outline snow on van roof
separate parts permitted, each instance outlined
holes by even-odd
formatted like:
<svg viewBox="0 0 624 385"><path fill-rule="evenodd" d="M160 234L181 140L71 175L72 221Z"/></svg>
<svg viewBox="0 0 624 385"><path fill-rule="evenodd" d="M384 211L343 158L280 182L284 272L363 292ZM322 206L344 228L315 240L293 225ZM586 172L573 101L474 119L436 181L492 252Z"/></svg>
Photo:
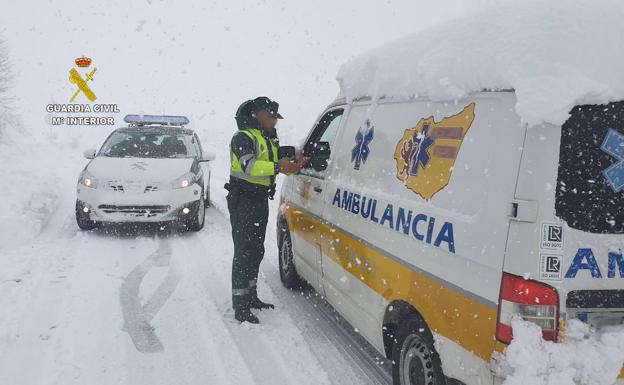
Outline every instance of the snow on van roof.
<svg viewBox="0 0 624 385"><path fill-rule="evenodd" d="M624 99L624 4L619 0L557 0L553 1L531 1L514 4L507 4L415 33L359 56L342 65L337 76L341 89L349 102L362 97L402 99L425 95L433 100L458 100L476 91L515 89L517 99L516 110L524 122L531 124L546 122L562 125L572 107L579 104L601 104Z"/></svg>

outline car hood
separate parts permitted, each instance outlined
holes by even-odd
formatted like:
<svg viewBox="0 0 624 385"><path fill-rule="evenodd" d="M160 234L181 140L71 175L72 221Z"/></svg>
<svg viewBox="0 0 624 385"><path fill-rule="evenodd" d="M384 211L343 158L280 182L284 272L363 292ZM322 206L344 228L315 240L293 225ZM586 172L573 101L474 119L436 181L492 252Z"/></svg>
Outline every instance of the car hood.
<svg viewBox="0 0 624 385"><path fill-rule="evenodd" d="M102 180L125 180L149 182L171 182L177 178L190 171L194 160L193 158L182 158L178 159L172 158L126 158L100 157L93 158L86 170L96 178Z"/></svg>

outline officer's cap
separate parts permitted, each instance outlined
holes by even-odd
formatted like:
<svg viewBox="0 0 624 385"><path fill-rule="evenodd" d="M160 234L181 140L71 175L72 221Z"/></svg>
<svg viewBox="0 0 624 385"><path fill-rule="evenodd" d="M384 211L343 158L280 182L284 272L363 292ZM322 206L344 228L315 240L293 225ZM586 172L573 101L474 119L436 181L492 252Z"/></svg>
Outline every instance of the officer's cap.
<svg viewBox="0 0 624 385"><path fill-rule="evenodd" d="M257 98L253 100L253 111L255 112L259 111L264 110L268 112L273 116L279 119L283 119L283 117L278 111L279 107L279 103L273 101L267 97L263 96Z"/></svg>

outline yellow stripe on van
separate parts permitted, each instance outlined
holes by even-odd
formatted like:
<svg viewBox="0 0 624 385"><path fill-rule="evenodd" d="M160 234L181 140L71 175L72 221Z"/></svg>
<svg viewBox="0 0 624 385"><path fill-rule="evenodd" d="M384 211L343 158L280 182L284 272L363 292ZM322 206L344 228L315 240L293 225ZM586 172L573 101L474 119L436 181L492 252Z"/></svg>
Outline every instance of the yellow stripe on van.
<svg viewBox="0 0 624 385"><path fill-rule="evenodd" d="M494 350L502 351L505 345L495 346L495 337L497 310L495 306L489 306L455 288L450 287L442 281L426 276L342 231L324 223L318 218L288 203L285 212L290 229L296 232L308 242L322 246L322 252L388 301L402 300L408 302L421 313L431 330L453 341L484 360L488 363Z"/></svg>

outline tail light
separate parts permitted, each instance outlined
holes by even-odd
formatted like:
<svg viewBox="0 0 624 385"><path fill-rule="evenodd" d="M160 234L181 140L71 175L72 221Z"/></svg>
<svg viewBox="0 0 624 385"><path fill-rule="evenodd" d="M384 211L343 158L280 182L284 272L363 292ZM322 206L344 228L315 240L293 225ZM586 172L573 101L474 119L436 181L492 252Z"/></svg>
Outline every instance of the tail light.
<svg viewBox="0 0 624 385"><path fill-rule="evenodd" d="M525 320L536 324L542 328L543 339L556 342L558 337L559 303L559 297L555 288L543 283L503 272L499 301L499 309L496 337L501 342L509 344L513 338L511 322L513 316L518 315Z"/></svg>

